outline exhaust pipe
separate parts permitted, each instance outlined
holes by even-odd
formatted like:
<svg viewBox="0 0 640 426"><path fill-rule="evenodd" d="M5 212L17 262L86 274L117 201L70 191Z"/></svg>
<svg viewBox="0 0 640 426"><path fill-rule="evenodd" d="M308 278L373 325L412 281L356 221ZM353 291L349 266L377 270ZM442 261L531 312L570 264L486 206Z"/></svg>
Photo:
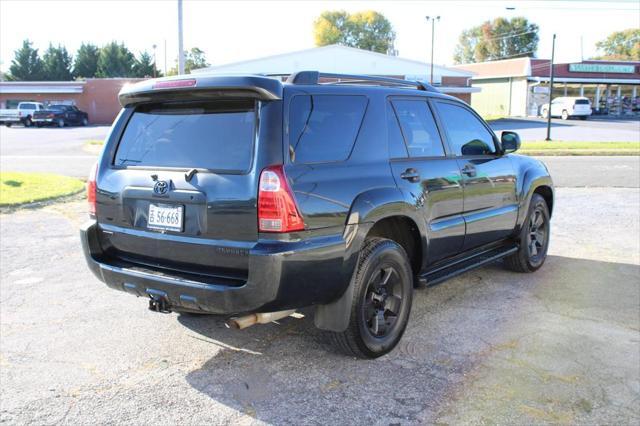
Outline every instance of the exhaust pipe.
<svg viewBox="0 0 640 426"><path fill-rule="evenodd" d="M295 310L285 310L287 311L282 311L267 313L255 313L240 317L230 317L225 323L226 327L236 329L244 329L256 324L266 324L283 318L289 316L295 312Z"/></svg>

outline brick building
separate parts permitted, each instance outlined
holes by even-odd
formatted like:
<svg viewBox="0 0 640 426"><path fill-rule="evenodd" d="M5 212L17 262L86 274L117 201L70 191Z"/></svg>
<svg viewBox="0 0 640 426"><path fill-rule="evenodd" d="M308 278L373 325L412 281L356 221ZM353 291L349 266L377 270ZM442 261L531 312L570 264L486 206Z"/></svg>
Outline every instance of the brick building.
<svg viewBox="0 0 640 426"><path fill-rule="evenodd" d="M134 83L143 79L127 78L110 78L106 79L93 79L65 82L28 82L24 81L16 82L10 82L4 81L0 82L0 108L15 108L20 101L32 101L41 102L45 104L60 103L75 105L81 110L88 112L90 124L111 124L121 108L117 96L120 90L125 84Z"/></svg>

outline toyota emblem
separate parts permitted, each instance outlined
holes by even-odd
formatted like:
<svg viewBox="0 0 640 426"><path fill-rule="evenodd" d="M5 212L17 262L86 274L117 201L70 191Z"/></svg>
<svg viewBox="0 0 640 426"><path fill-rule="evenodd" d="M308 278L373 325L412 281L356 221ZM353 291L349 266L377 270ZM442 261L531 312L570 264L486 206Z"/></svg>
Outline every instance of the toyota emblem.
<svg viewBox="0 0 640 426"><path fill-rule="evenodd" d="M168 191L169 190L169 186L168 182L164 181L156 181L156 182L153 188L154 193L158 195L165 195Z"/></svg>

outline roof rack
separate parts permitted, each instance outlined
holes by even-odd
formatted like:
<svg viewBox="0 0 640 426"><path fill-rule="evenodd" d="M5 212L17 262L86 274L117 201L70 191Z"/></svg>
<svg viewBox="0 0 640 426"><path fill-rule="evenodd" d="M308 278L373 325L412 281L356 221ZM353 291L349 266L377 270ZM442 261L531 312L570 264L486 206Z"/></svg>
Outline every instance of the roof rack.
<svg viewBox="0 0 640 426"><path fill-rule="evenodd" d="M413 87L419 90L431 92L439 92L432 86L422 82L392 78L367 75L344 74L326 73L315 71L300 71L289 75L286 82L291 84L308 85L313 85L320 84L319 78L332 78L345 81L339 81L325 84L358 84L377 83L386 86L394 86Z"/></svg>

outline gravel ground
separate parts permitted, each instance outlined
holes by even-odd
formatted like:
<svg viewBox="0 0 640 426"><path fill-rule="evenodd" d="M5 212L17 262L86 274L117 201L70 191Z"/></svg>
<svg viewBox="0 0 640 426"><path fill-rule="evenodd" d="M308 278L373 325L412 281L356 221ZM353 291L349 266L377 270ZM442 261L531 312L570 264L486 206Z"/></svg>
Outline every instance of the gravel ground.
<svg viewBox="0 0 640 426"><path fill-rule="evenodd" d="M314 329L311 315L238 331L226 329L221 318L157 314L146 310L146 301L107 289L85 268L76 229L84 219L84 203L72 202L0 215L0 383L0 421L9 424L260 424L342 424L489 423L512 424L578 423L587 424L638 424L640 420L640 189L558 189L549 259L536 274L515 274L495 265L476 270L443 284L416 292L409 327L398 349L375 361L361 361L335 354L320 331Z"/></svg>

